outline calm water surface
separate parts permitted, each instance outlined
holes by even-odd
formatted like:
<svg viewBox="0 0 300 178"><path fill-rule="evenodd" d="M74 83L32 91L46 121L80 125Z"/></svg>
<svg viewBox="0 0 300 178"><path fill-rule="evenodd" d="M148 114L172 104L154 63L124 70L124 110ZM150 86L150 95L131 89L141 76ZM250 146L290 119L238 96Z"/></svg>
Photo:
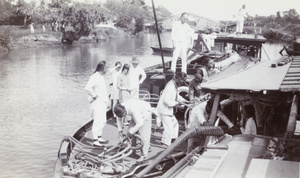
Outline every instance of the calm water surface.
<svg viewBox="0 0 300 178"><path fill-rule="evenodd" d="M116 39L104 42L84 44L74 44L70 46L51 47L39 49L25 49L13 50L8 54L0 58L0 96L1 100L0 111L0 177L6 178L11 177L29 178L33 177L40 178L53 177L53 171L59 145L63 137L67 135L71 135L81 126L85 123L90 120L90 114L89 105L84 87L99 60L106 60L111 67L117 60L125 63L131 60L132 55L138 55L141 61L141 66L146 67L161 62L161 57L153 54L150 46L157 46L157 39L155 35L147 34L136 38L132 38ZM283 46L279 44L265 44L264 48L268 55L262 52L264 60L272 59L276 59L280 56L278 52ZM171 46L168 33L161 36L163 46ZM165 57L166 61L170 60L170 57Z"/></svg>

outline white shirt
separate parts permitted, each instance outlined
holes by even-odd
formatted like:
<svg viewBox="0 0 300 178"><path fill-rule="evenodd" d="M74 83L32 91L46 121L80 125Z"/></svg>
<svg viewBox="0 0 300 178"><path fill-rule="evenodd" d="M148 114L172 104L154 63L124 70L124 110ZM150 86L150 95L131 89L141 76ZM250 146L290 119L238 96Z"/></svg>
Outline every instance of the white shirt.
<svg viewBox="0 0 300 178"><path fill-rule="evenodd" d="M144 123L144 119L145 120L151 119L151 106L149 103L142 100L134 99L131 99L127 100L122 103L121 103L125 108L127 112L127 115L131 116L135 123L135 126L130 129L129 132L132 134L136 133Z"/></svg>
<svg viewBox="0 0 300 178"><path fill-rule="evenodd" d="M195 127L200 126L206 121L208 116L206 112L206 109L207 101L203 101L205 102L202 102L194 107L191 112L190 117L190 121L188 127L189 128L191 128L193 126Z"/></svg>
<svg viewBox="0 0 300 178"><path fill-rule="evenodd" d="M134 67L136 68L132 67L130 69L129 74L131 89L139 89L140 82L141 84L146 78L146 74L143 68L139 66ZM138 78L141 76L141 79Z"/></svg>
<svg viewBox="0 0 300 178"><path fill-rule="evenodd" d="M121 70L119 71L114 70L112 73L112 78L113 82L112 87L111 99L119 99L119 89L117 87L117 79L120 74L121 74Z"/></svg>
<svg viewBox="0 0 300 178"><path fill-rule="evenodd" d="M175 22L174 23L172 27L172 32L171 37L173 41L180 42L185 42L190 38L192 37L193 31L187 23L182 24L180 20L179 20Z"/></svg>
<svg viewBox="0 0 300 178"><path fill-rule="evenodd" d="M240 8L237 16L237 20L240 21L245 21L243 20L247 17L246 14L246 10L242 8L241 9Z"/></svg>
<svg viewBox="0 0 300 178"><path fill-rule="evenodd" d="M181 97L177 91L174 81L175 80L170 80L166 85L161 95L157 106L157 110L160 114L167 115L173 115L173 107L177 105L179 102L183 102L186 100L182 97Z"/></svg>
<svg viewBox="0 0 300 178"><path fill-rule="evenodd" d="M97 100L100 101L104 102L108 102L108 97L106 85L106 82L103 75L102 76L99 72L95 72L89 79L88 83L86 84L85 88L87 91L89 95L89 101L92 102L94 97L98 96Z"/></svg>
<svg viewBox="0 0 300 178"><path fill-rule="evenodd" d="M257 130L255 122L253 117L249 118L248 118L245 125L245 128L241 128L242 135L243 134L257 134Z"/></svg>

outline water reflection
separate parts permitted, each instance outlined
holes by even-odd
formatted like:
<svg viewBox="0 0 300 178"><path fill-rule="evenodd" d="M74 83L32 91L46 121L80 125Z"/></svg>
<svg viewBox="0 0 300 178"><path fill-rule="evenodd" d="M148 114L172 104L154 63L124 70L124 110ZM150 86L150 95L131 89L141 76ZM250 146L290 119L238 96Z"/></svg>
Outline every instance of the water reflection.
<svg viewBox="0 0 300 178"><path fill-rule="evenodd" d="M132 55L138 55L141 61L141 67L147 67L161 62L161 56L152 54L151 46L158 46L156 35L147 34L136 38L125 38L96 43L84 44L80 44L76 43L71 46L63 46L38 49L22 49L14 50L9 54L2 56L0 68L0 96L2 101L0 107L0 134L1 150L0 148L1 165L0 169L1 177L39 177L44 178L53 176L53 167L57 154L57 150L61 140L66 135L72 135L78 127L90 120L90 115L89 106L86 93L84 87L89 77L94 71L99 60L106 60L109 66L113 66L116 60L127 64L131 59ZM265 44L264 47L268 54L269 58L275 59L280 56L278 52L282 47L280 44ZM170 35L164 33L161 37L163 46L171 46ZM171 60L171 57L166 56L165 61ZM263 58L267 58L264 52L262 52Z"/></svg>

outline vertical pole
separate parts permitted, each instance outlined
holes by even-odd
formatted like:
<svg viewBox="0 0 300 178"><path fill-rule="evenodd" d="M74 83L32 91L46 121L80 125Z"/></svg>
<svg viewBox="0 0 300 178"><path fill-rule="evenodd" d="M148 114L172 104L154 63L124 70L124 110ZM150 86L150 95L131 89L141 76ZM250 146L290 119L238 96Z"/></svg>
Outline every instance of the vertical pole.
<svg viewBox="0 0 300 178"><path fill-rule="evenodd" d="M286 131L287 132L289 136L293 135L293 132L294 134L296 128L296 124L298 112L298 103L299 105L298 100L298 94L295 94L293 98L293 101L291 107L289 118L287 126Z"/></svg>
<svg viewBox="0 0 300 178"><path fill-rule="evenodd" d="M161 43L161 39L160 38L158 26L156 14L155 8L154 1L152 0L152 4L154 17L155 20L156 30L158 38L159 45L162 59L163 69L163 73L165 73L165 64L163 54Z"/></svg>

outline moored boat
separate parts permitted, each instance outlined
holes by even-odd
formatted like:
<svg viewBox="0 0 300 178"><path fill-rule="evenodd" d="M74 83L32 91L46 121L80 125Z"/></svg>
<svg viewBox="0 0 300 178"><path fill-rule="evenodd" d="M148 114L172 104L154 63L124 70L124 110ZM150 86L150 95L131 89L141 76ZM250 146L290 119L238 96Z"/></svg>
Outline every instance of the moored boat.
<svg viewBox="0 0 300 178"><path fill-rule="evenodd" d="M110 118L104 132L104 137L111 141L106 147L101 148L92 146L91 130L93 121L89 122L77 130L73 136L68 136L64 138L59 149L56 169L57 177L130 177L143 173L142 177L149 176L155 177L160 176L166 173L180 161L190 159L194 154L198 154L204 149L202 144L198 149L193 151L189 158L185 157L186 153L186 142L188 138L195 137L202 135L212 135L219 136L224 134L224 129L220 127L199 128L196 132L189 130L187 132L183 122L183 116L179 114L178 118L180 125L180 133L183 137L175 141L173 146L167 149L161 147L160 141L163 128L155 126L155 118L153 118L153 132L151 138L151 151L148 158L143 163L136 162L138 157L139 149L132 145L130 140L124 140L120 139L117 131L116 122L112 117L111 109L107 113L107 118ZM238 35L238 44L233 41L227 42L222 36L222 41L218 42L219 46L231 50L231 52L222 53L214 50L207 52L190 51L188 63L188 75L192 76L197 67L202 67L203 59L209 57L215 60L215 63L222 72L210 75L211 80L215 79L219 77L223 77L237 71L245 69L245 66L251 63L250 59L256 57L260 57L259 51L255 49L255 55L248 53L249 48L253 47L253 43L244 42L252 38L244 38L242 41ZM154 108L157 102L159 95L165 84L164 79L163 70L161 65L156 65L146 69L147 74L147 78L144 83L147 85L141 85L141 91L146 91L146 93L141 93L140 98L149 102ZM142 171L150 165L154 161L156 161L156 166L144 174ZM257 41L255 40L259 49L265 40ZM240 48L244 50L240 50L241 56L236 50ZM235 37L229 36L226 37L231 40ZM185 79L185 82L189 82L190 79ZM169 67L171 62L165 64ZM178 69L181 67L179 62ZM161 159L157 161L157 157ZM183 109L182 113L186 112Z"/></svg>
<svg viewBox="0 0 300 178"><path fill-rule="evenodd" d="M159 142L161 134L161 129L153 128L151 143L152 148L148 159L141 163L136 162L136 155L132 151L138 152L137 148L127 144L120 144L116 129L115 120L109 120L107 129L112 141L106 148L93 147L90 133L92 120L78 130L73 137L66 137L62 142L58 156L58 170L60 177L164 177L192 177L196 176L223 177L255 177L259 175L263 177L299 177L300 153L299 107L300 75L300 57L295 57L290 62L280 66L274 66L278 61L265 61L241 71L236 71L235 75L230 75L204 83L202 87L204 91L215 95L212 111L209 121L214 124L218 123L216 114L221 100L231 101L221 109L237 127L241 121L242 105L252 103L256 109L257 129L257 135L242 135L231 132L221 124L211 127L202 127L186 130L181 127L180 137L167 149L160 147ZM186 151L186 141L191 137L206 136L206 144L198 146L188 154ZM215 142L209 142L213 136ZM109 118L112 112L107 112Z"/></svg>
<svg viewBox="0 0 300 178"><path fill-rule="evenodd" d="M220 136L216 136L218 131L215 130L210 132L211 136L206 137L204 148L200 151L196 148L188 154L180 161L161 176L162 178L173 177L177 178L184 177L211 177L215 178L224 177L231 177L235 178L248 177L299 177L300 153L300 119L299 115L300 67L300 58L296 57L291 61L285 65L275 66L273 61L266 61L232 75L219 79L203 83L202 87L205 92L209 92L215 96L211 114L208 121L216 125L210 128L221 129ZM255 109L255 117L257 124L257 134L238 134L238 131L229 136L230 130L224 129L224 123L218 121L217 112L220 108L232 122L237 126L244 126L240 123L243 117L242 107L249 104L253 105ZM171 148L166 150L150 164L134 177L144 177L167 155ZM175 147L177 143L181 142L195 135L199 132L199 127L185 131L170 147ZM209 127L202 126L201 129L209 129ZM221 101L226 104L219 106Z"/></svg>
<svg viewBox="0 0 300 178"><path fill-rule="evenodd" d="M153 53L156 53L160 55L161 51L164 53L162 54L168 55L172 55L173 53L173 48L169 47L162 47L162 50L158 47L151 47L153 51Z"/></svg>
<svg viewBox="0 0 300 178"><path fill-rule="evenodd" d="M286 46L284 45L282 50L280 52L281 55L283 55L282 52L284 51L290 56L300 56L300 39L298 39L294 41L292 45L288 46Z"/></svg>

